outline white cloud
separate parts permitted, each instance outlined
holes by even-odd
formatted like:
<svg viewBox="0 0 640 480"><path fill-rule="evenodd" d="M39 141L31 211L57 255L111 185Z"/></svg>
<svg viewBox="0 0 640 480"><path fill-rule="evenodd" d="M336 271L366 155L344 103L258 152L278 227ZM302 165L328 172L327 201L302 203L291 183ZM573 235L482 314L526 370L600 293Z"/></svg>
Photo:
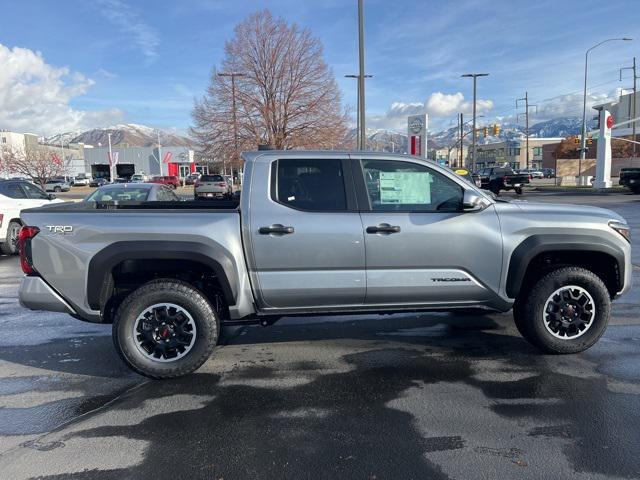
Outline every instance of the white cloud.
<svg viewBox="0 0 640 480"><path fill-rule="evenodd" d="M583 93L578 93L573 93L562 95L549 99L540 103L535 119L537 121L542 121L560 117L573 116L582 116L583 104ZM596 113L592 108L593 106L608 102L615 101L619 98L621 89L617 88L607 93L587 93L587 117L596 115Z"/></svg>
<svg viewBox="0 0 640 480"><path fill-rule="evenodd" d="M40 53L28 49L16 47L12 49L0 44L0 127L20 132L29 132L46 135L61 132L78 130L121 121L124 112L116 109L97 111L76 110L69 105L72 99L86 93L93 85L94 81L77 72L71 72L67 67L57 67L47 64Z"/></svg>
<svg viewBox="0 0 640 480"><path fill-rule="evenodd" d="M446 117L450 117L461 112L467 114L472 113L472 102L465 100L464 95L460 92L452 94L448 94L441 92L434 92L423 102L415 102L411 103L397 102L392 103L385 115L373 116L368 119L368 126L375 128L382 128L394 130L400 130L406 128L406 116L421 113L428 113L430 118L430 124L434 119L437 124L438 120ZM493 107L493 101L485 99L477 99L477 110L478 114L490 111Z"/></svg>
<svg viewBox="0 0 640 480"><path fill-rule="evenodd" d="M155 61L158 56L157 49L160 43L159 36L154 28L140 19L140 15L130 6L122 0L99 0L98 5L100 13L106 18L124 34L133 39L133 43L138 47L149 63Z"/></svg>

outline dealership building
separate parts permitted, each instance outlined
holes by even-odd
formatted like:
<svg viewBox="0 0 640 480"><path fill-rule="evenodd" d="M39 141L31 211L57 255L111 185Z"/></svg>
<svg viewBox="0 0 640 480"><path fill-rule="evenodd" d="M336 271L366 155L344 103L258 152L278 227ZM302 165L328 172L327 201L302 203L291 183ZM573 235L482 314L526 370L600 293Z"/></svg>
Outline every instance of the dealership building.
<svg viewBox="0 0 640 480"><path fill-rule="evenodd" d="M141 147L124 147L114 146L111 150L115 165L114 176L127 178L135 174L140 174L149 176L166 175L184 177L193 172L202 170L197 168L194 159L194 151L183 146ZM109 147L95 147L84 150L84 157L87 173L94 178L109 178Z"/></svg>

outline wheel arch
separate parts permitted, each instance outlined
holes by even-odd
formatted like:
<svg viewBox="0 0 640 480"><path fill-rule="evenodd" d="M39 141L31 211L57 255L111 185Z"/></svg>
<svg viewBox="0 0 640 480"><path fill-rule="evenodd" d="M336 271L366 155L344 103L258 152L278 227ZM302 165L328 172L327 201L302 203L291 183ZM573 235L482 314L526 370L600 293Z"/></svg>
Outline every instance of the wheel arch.
<svg viewBox="0 0 640 480"><path fill-rule="evenodd" d="M170 263L183 262L190 265L198 265L213 272L220 286L225 302L229 305L236 305L238 292L237 267L229 252L219 246L209 245L196 242L176 241L124 241L113 243L98 252L89 262L87 274L87 300L90 307L96 310L102 309L114 286L114 270L127 261L154 261ZM157 273L162 274L164 270L162 264L158 264Z"/></svg>
<svg viewBox="0 0 640 480"><path fill-rule="evenodd" d="M544 272L556 266L569 265L582 266L601 276L612 296L623 288L625 265L624 252L612 242L600 236L584 234L543 234L530 236L519 244L512 252L509 263L505 289L508 298L517 298L521 289L536 268Z"/></svg>

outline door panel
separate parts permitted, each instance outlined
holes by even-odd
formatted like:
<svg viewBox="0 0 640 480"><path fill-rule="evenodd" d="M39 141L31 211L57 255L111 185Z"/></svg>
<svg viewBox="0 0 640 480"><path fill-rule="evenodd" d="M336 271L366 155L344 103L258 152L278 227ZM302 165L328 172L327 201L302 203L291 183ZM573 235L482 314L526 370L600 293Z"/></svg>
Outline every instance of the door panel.
<svg viewBox="0 0 640 480"><path fill-rule="evenodd" d="M502 241L497 214L492 206L482 211L471 213L462 212L463 183L455 181L443 173L421 161L387 160L364 160L355 164L359 170L356 180L360 183L359 202L368 208L361 215L365 235L367 291L364 304L433 305L474 304L489 301L499 286L502 261Z"/></svg>
<svg viewBox="0 0 640 480"><path fill-rule="evenodd" d="M444 302L480 302L491 299L492 294L483 284L498 291L502 260L502 244L498 219L492 206L480 213L361 213L364 227L386 223L400 227L400 232L391 234L366 234L365 239L367 266L367 285L366 304L390 303L399 304L436 304Z"/></svg>
<svg viewBox="0 0 640 480"><path fill-rule="evenodd" d="M263 163L254 164L253 178L270 178L269 182L264 181L252 182L250 220L252 258L250 262L252 279L261 308L288 309L311 309L322 306L363 305L365 291L365 259L363 231L359 213L350 206L346 193L334 190L344 187L345 169L341 158L336 156L337 164L323 157L319 164L301 159L273 166ZM340 170L340 177L331 176L335 166ZM314 208L323 209L337 209L338 211L308 211Z"/></svg>

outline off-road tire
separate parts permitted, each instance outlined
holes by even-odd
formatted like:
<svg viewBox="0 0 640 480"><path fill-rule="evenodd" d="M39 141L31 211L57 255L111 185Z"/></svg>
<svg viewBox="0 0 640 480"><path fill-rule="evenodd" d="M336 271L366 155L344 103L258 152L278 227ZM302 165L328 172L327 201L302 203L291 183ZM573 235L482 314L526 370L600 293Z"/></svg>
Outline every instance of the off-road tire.
<svg viewBox="0 0 640 480"><path fill-rule="evenodd" d="M13 228L14 230L17 226L18 232L21 227L21 223L16 220L12 220L8 226L6 237L4 242L0 244L0 250L2 254L9 255L14 255L18 254L17 237L16 239L16 243L13 243L12 234Z"/></svg>
<svg viewBox="0 0 640 480"><path fill-rule="evenodd" d="M166 379L180 377L195 371L208 359L217 343L220 330L220 322L215 310L201 291L186 282L173 279L158 279L146 283L127 296L118 309L113 324L113 341L116 349L123 360L129 367L138 373L153 379ZM179 305L190 314L196 325L196 338L190 351L183 357L170 362L160 362L143 355L137 347L133 332L136 319L147 307L159 303L171 303Z"/></svg>
<svg viewBox="0 0 640 480"><path fill-rule="evenodd" d="M523 337L532 344L544 352L551 354L564 354L577 353L587 349L597 342L606 329L609 319L611 304L609 293L602 280L594 273L586 269L578 267L564 267L550 272L535 282L525 291L520 292L521 298L517 299L513 311L515 325ZM579 286L588 292L594 300L595 314L587 331L577 338L558 338L552 335L545 327L543 313L545 304L552 293L564 286L571 285Z"/></svg>

